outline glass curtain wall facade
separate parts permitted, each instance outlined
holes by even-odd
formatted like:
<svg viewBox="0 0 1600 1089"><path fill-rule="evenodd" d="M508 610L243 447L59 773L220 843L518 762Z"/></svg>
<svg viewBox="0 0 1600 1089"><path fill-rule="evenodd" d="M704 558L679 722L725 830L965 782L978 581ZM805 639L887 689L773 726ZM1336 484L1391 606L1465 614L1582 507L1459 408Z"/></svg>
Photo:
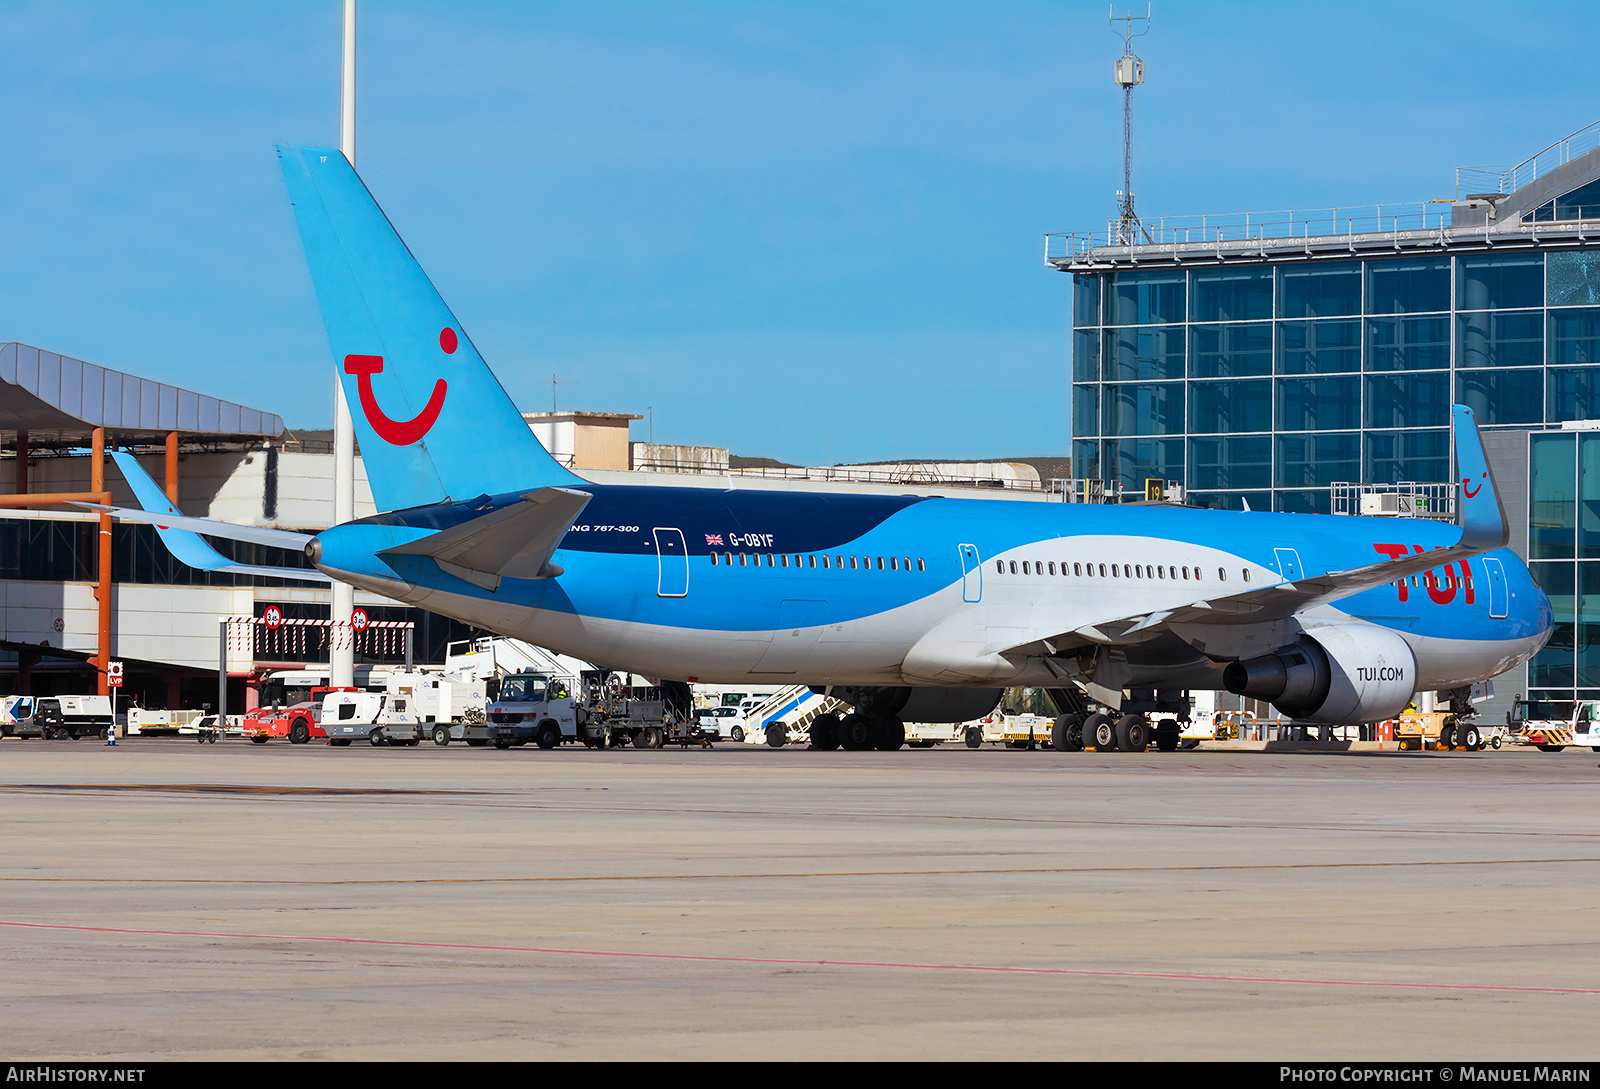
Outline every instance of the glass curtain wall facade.
<svg viewBox="0 0 1600 1089"><path fill-rule="evenodd" d="M1600 417L1600 252L1521 249L1454 256L1441 253L1346 261L1238 262L1213 267L1136 269L1076 274L1073 293L1072 406L1074 473L1142 491L1147 477L1181 482L1195 505L1326 513L1333 481L1380 483L1450 480L1449 407L1454 400L1472 406L1482 426L1531 426Z"/></svg>
<svg viewBox="0 0 1600 1089"><path fill-rule="evenodd" d="M1557 624L1550 641L1528 666L1529 699L1600 699L1600 431L1566 431L1530 435L1529 457L1529 567L1539 585L1548 593Z"/></svg>

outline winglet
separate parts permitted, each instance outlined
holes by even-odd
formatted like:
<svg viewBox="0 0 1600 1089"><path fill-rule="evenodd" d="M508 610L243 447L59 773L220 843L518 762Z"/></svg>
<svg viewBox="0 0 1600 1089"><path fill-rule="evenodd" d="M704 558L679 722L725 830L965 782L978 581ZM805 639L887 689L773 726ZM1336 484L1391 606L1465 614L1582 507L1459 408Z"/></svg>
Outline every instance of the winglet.
<svg viewBox="0 0 1600 1089"><path fill-rule="evenodd" d="M1461 482L1458 512L1458 522L1462 530L1460 545L1482 551L1489 551L1504 546L1509 540L1509 525L1484 451L1472 409L1456 403L1452 409L1452 423L1458 473Z"/></svg>

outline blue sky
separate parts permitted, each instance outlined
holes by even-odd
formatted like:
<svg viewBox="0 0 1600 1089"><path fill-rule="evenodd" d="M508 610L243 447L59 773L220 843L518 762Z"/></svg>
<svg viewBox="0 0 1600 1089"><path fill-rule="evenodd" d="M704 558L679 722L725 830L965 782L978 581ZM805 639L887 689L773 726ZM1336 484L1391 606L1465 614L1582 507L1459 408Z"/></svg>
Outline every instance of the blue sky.
<svg viewBox="0 0 1600 1089"><path fill-rule="evenodd" d="M367 0L362 5L358 168L514 398L527 410L549 408L552 371L560 407L655 413L655 438L807 463L1065 453L1067 442L1067 280L1041 264L1043 232L1103 228L1120 181L1121 100L1109 72L1120 47L1100 2L1072 3L425 3ZM332 366L271 145L336 143L340 0L134 4L1 1L0 335L280 413L292 427L328 427ZM1145 215L1360 204L1452 196L1454 166L1517 161L1600 116L1599 6L1570 4L1166 4L1137 48L1149 65L1137 102L1135 188Z"/></svg>

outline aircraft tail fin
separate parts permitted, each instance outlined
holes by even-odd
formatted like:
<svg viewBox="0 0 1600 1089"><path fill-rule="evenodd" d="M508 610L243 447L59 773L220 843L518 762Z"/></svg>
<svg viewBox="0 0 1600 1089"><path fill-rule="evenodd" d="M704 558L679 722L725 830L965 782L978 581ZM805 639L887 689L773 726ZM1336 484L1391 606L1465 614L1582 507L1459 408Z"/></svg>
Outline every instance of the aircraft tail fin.
<svg viewBox="0 0 1600 1089"><path fill-rule="evenodd" d="M435 288L352 167L337 149L278 147L278 153L336 365L342 382L377 507L386 511L541 487L584 485L542 447Z"/></svg>
<svg viewBox="0 0 1600 1089"><path fill-rule="evenodd" d="M1452 422L1458 472L1461 482L1459 497L1458 520L1462 530L1461 546L1487 551L1502 547L1509 541L1509 524L1491 472L1472 410L1463 404L1452 406Z"/></svg>

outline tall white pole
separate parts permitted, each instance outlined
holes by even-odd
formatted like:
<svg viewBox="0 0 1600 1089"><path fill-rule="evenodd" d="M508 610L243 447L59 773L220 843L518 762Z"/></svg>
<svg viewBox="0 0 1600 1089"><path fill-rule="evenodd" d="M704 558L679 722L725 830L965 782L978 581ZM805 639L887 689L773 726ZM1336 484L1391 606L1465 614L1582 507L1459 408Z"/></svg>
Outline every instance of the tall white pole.
<svg viewBox="0 0 1600 1089"><path fill-rule="evenodd" d="M353 424L341 381L336 373L334 384L335 406L334 441L334 524L342 524L354 519L354 435ZM356 0L344 0L340 128L340 149L353 168L355 164L355 72ZM330 681L333 686L353 686L353 644L349 624L353 609L353 587L336 581L332 589L331 618L336 625L330 653Z"/></svg>

